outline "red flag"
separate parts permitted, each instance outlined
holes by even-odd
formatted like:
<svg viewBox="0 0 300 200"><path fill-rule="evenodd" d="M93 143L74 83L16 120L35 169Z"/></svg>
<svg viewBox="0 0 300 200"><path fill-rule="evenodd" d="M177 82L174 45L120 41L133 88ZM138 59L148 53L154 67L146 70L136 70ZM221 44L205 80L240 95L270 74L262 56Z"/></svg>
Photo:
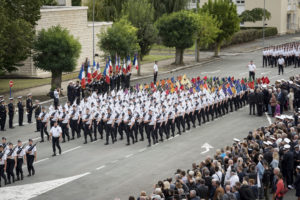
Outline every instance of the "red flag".
<svg viewBox="0 0 300 200"><path fill-rule="evenodd" d="M184 90L184 86L182 84L180 87L181 90Z"/></svg>
<svg viewBox="0 0 300 200"><path fill-rule="evenodd" d="M201 80L200 79L199 75L197 78L197 81Z"/></svg>
<svg viewBox="0 0 300 200"><path fill-rule="evenodd" d="M153 87L154 89L154 83L152 81L150 85L152 89Z"/></svg>
<svg viewBox="0 0 300 200"><path fill-rule="evenodd" d="M107 84L110 84L110 78L107 74L106 76L106 80Z"/></svg>
<svg viewBox="0 0 300 200"><path fill-rule="evenodd" d="M206 81L207 80L207 76L206 75L203 79Z"/></svg>
<svg viewBox="0 0 300 200"><path fill-rule="evenodd" d="M97 76L97 80L100 80L102 78L102 74L100 72Z"/></svg>
<svg viewBox="0 0 300 200"><path fill-rule="evenodd" d="M268 77L265 77L265 83L268 84L270 83L270 79L269 81Z"/></svg>

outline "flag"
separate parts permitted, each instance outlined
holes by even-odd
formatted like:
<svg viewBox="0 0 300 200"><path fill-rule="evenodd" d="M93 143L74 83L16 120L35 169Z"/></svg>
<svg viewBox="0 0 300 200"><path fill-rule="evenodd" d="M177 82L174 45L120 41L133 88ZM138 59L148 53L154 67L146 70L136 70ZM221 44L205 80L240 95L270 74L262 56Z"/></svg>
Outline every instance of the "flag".
<svg viewBox="0 0 300 200"><path fill-rule="evenodd" d="M97 77L98 73L98 68L99 64L97 62L97 66L96 68L96 64L94 60L93 67L93 71L92 78L95 79Z"/></svg>
<svg viewBox="0 0 300 200"><path fill-rule="evenodd" d="M81 87L84 89L86 85L85 75L84 68L84 67L83 64L78 77L81 81Z"/></svg>
<svg viewBox="0 0 300 200"><path fill-rule="evenodd" d="M80 80L82 80L82 74L83 76L82 72L84 71L84 65L82 65L79 73L78 78Z"/></svg>
<svg viewBox="0 0 300 200"><path fill-rule="evenodd" d="M130 72L131 70L131 63L130 56L127 56L127 72Z"/></svg>
<svg viewBox="0 0 300 200"><path fill-rule="evenodd" d="M118 62L118 58L116 54L115 61L115 71L117 74L119 69Z"/></svg>
<svg viewBox="0 0 300 200"><path fill-rule="evenodd" d="M111 75L113 71L112 64L110 57L109 58L109 75Z"/></svg>
<svg viewBox="0 0 300 200"><path fill-rule="evenodd" d="M92 77L91 68L89 64L88 66L87 75L88 83L90 84L92 81Z"/></svg>
<svg viewBox="0 0 300 200"><path fill-rule="evenodd" d="M97 80L100 80L102 76L101 71L101 69L99 63L97 63L97 78L96 76Z"/></svg>
<svg viewBox="0 0 300 200"><path fill-rule="evenodd" d="M122 70L125 75L127 71L127 70L125 62L125 57L123 60L123 65Z"/></svg>
<svg viewBox="0 0 300 200"><path fill-rule="evenodd" d="M227 88L227 93L229 93L229 95L233 95L233 93L230 87Z"/></svg>
<svg viewBox="0 0 300 200"><path fill-rule="evenodd" d="M138 65L137 56L135 55L134 57L133 64L135 67L137 71L139 67Z"/></svg>

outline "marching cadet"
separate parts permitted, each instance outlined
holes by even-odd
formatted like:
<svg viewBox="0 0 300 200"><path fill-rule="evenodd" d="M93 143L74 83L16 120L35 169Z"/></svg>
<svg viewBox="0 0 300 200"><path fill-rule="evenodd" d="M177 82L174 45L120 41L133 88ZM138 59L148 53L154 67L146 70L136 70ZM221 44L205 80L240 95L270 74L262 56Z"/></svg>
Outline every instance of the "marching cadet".
<svg viewBox="0 0 300 200"><path fill-rule="evenodd" d="M162 111L160 116L158 120L159 120L158 123L160 125L156 125L158 126L160 138L161 138L160 141L163 142L163 133L167 134L166 135L167 140L169 136L166 130L167 123L168 119L168 116L166 112L166 107L164 104L162 107Z"/></svg>
<svg viewBox="0 0 300 200"><path fill-rule="evenodd" d="M70 125L72 133L72 137L71 140L74 140L75 136L75 131L77 134L77 138L80 138L80 134L78 128L79 118L79 114L77 110L76 109L76 105L73 105L72 111L68 111L70 112Z"/></svg>
<svg viewBox="0 0 300 200"><path fill-rule="evenodd" d="M66 136L69 142L70 141L69 130L69 116L68 112L67 112L65 107L63 107L63 111L59 117L60 124L62 131L62 136L63 140L62 143L65 143L66 141Z"/></svg>
<svg viewBox="0 0 300 200"><path fill-rule="evenodd" d="M167 120L166 128L167 134L167 139L169 139L170 135L170 130L172 133L172 137L174 137L175 131L175 124L176 116L174 110L172 106L169 106L167 110L168 110L168 116L166 116Z"/></svg>
<svg viewBox="0 0 300 200"><path fill-rule="evenodd" d="M41 112L38 117L38 119L41 123L40 127L41 141L39 142L44 142L44 132L47 136L47 140L49 141L49 135L47 129L47 127L49 119L49 114L45 111L45 107L42 107Z"/></svg>
<svg viewBox="0 0 300 200"><path fill-rule="evenodd" d="M32 116L33 106L32 99L32 95L30 92L27 96L26 102L26 106L27 114L28 123L32 123Z"/></svg>
<svg viewBox="0 0 300 200"><path fill-rule="evenodd" d="M28 177L36 175L35 174L35 170L33 166L34 160L35 162L37 157L37 153L36 144L38 143L33 144L33 140L31 139L29 139L29 142L25 149L26 155L26 160L28 172Z"/></svg>
<svg viewBox="0 0 300 200"><path fill-rule="evenodd" d="M112 139L112 143L114 143L115 139L114 138L114 128L115 116L111 109L111 108L108 107L107 110L107 114L105 116L103 121L106 123L106 141L105 145L108 145L109 143L109 137L110 135Z"/></svg>
<svg viewBox="0 0 300 200"><path fill-rule="evenodd" d="M58 121L59 113L59 112L58 108L54 108L56 109L52 110L49 118L50 120L50 128L53 128L51 127L55 124L54 123Z"/></svg>
<svg viewBox="0 0 300 200"><path fill-rule="evenodd" d="M87 136L90 136L90 141L93 142L92 133L91 135L92 119L92 114L91 116L89 108L86 108L86 112L82 117L82 121L84 129L84 137L85 141L84 144L87 144Z"/></svg>
<svg viewBox="0 0 300 200"><path fill-rule="evenodd" d="M52 141L53 155L51 156L56 156L56 147L58 148L59 152L60 155L62 152L59 142L60 138L61 140L62 134L62 130L60 126L59 126L57 121L55 121L54 124L50 130L50 139L52 139Z"/></svg>
<svg viewBox="0 0 300 200"><path fill-rule="evenodd" d="M3 100L1 100L0 111L0 125L1 131L5 131L6 117L7 112L5 104L5 101Z"/></svg>
<svg viewBox="0 0 300 200"><path fill-rule="evenodd" d="M125 125L125 130L127 138L127 144L125 145L130 145L130 138L132 138L132 143L134 144L135 142L133 134L133 127L135 123L135 119L134 118L131 110L129 108L128 111L123 120Z"/></svg>
<svg viewBox="0 0 300 200"><path fill-rule="evenodd" d="M144 113L145 107L142 107L143 113L140 109L137 121L138 125L138 129L141 136L141 137L140 141L144 141Z"/></svg>
<svg viewBox="0 0 300 200"><path fill-rule="evenodd" d="M19 121L19 126L23 126L23 122L24 108L22 101L22 96L19 96L18 99L18 105L17 103L18 108L18 112L19 118L18 123Z"/></svg>
<svg viewBox="0 0 300 200"><path fill-rule="evenodd" d="M41 120L39 120L39 116L41 112L41 108L39 100L36 100L35 103L35 105L33 106L35 118L36 120L36 131L34 132L40 132L41 126Z"/></svg>
<svg viewBox="0 0 300 200"><path fill-rule="evenodd" d="M94 131L94 141L98 140L97 139L98 123L97 121L100 114L100 109L98 106L97 109L94 110L92 114L92 118L93 118L92 122Z"/></svg>
<svg viewBox="0 0 300 200"><path fill-rule="evenodd" d="M23 174L23 168L22 170L23 163L26 164L26 156L24 148L25 146L26 145L22 146L22 142L19 140L18 139L18 144L16 149L15 152L16 156L17 160L16 158L17 163L16 168L17 181L19 181L20 179L20 175L21 177L21 179L22 181L24 177Z"/></svg>
<svg viewBox="0 0 300 200"><path fill-rule="evenodd" d="M14 169L16 166L16 154L15 150L16 148L17 147L13 148L13 144L11 143L9 143L9 146L5 152L6 156L7 168L6 166L7 179L7 181L8 179L7 184L11 184L11 177L12 179L13 184L15 181Z"/></svg>
<svg viewBox="0 0 300 200"><path fill-rule="evenodd" d="M144 123L146 124L146 131L148 142L148 147L152 146L151 145L151 136L153 140L153 144L156 144L157 140L157 138L155 138L154 131L154 130L156 123L156 117L153 113L153 112L150 107L148 112L145 117Z"/></svg>
<svg viewBox="0 0 300 200"><path fill-rule="evenodd" d="M4 179L4 183L6 186L7 182L7 181L5 173L7 165L5 152L2 144L0 144L0 188L1 186L1 178Z"/></svg>
<svg viewBox="0 0 300 200"><path fill-rule="evenodd" d="M9 128L11 129L15 128L13 126L13 120L15 109L13 102L13 98L9 98L10 102L8 105L8 109L9 123Z"/></svg>

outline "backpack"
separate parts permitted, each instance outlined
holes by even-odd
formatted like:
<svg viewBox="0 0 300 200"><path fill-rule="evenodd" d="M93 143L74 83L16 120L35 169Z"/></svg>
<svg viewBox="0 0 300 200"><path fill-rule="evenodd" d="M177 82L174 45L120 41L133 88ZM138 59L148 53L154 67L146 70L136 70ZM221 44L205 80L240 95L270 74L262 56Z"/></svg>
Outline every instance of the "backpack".
<svg viewBox="0 0 300 200"><path fill-rule="evenodd" d="M54 98L54 91L50 91L49 96L51 97L49 98Z"/></svg>

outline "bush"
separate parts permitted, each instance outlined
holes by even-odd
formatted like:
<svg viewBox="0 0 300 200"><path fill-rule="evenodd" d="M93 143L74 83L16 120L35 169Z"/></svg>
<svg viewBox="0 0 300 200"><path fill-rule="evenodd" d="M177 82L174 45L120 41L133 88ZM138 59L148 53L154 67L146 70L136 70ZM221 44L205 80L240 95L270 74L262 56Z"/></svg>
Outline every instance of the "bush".
<svg viewBox="0 0 300 200"><path fill-rule="evenodd" d="M256 28L252 28L250 29L244 29L234 34L231 40L226 42L221 46L228 46L230 45L243 43L252 41L256 39L259 39L263 37L263 31L260 27L260 29ZM265 30L265 37L268 37L277 35L278 32L276 27L266 27Z"/></svg>

